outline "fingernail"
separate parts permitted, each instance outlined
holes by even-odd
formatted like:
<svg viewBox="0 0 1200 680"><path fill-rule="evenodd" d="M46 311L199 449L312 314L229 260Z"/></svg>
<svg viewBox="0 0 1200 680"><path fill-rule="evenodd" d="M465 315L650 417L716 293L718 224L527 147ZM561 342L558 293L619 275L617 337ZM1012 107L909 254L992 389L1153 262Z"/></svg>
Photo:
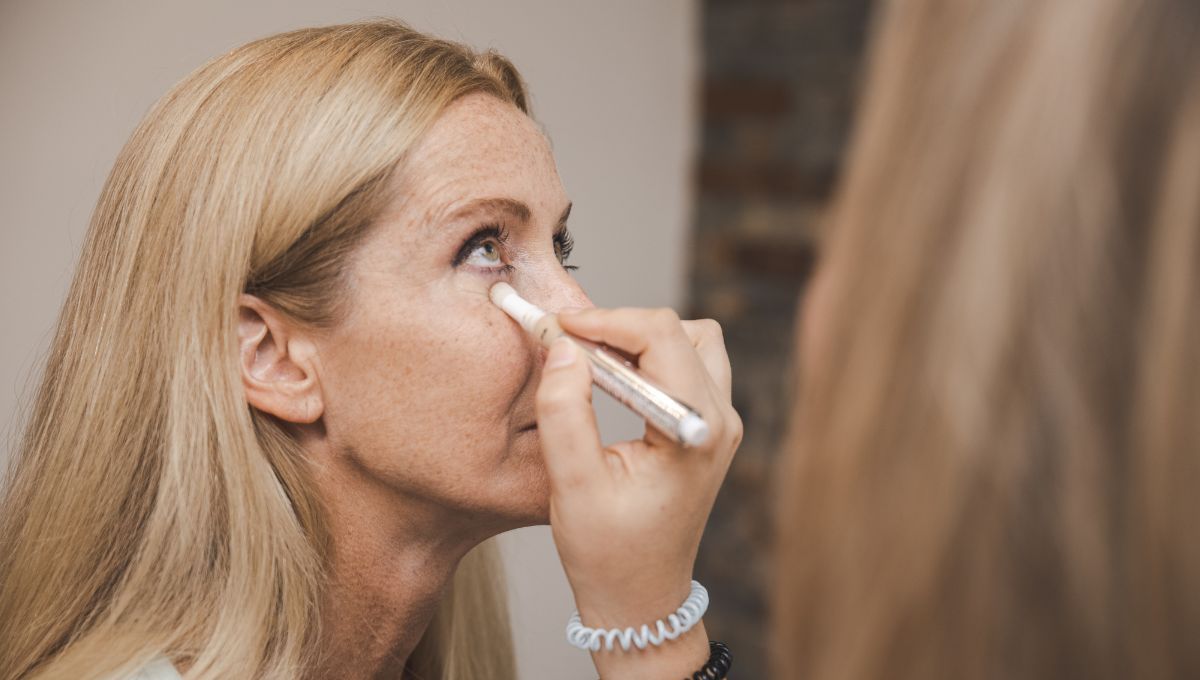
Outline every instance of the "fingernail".
<svg viewBox="0 0 1200 680"><path fill-rule="evenodd" d="M576 349L573 343L567 339L561 337L552 342L545 364L545 369L554 369L569 365L575 361Z"/></svg>
<svg viewBox="0 0 1200 680"><path fill-rule="evenodd" d="M567 306L557 311L557 314L574 314L584 310L586 308L582 306Z"/></svg>

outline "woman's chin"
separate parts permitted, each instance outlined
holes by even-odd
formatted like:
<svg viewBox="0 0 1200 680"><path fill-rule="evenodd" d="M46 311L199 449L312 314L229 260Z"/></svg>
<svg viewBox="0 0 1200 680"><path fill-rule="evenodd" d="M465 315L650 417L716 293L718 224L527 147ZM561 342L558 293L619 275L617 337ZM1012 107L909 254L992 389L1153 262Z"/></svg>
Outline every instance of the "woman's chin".
<svg viewBox="0 0 1200 680"><path fill-rule="evenodd" d="M523 526L540 525L549 524L550 516L550 489L549 480L543 465L539 467L539 473L528 487L520 500L521 512L524 522Z"/></svg>
<svg viewBox="0 0 1200 680"><path fill-rule="evenodd" d="M510 468L507 483L503 483L495 499L497 510L512 522L513 528L549 524L550 492L549 477L536 435L519 434L509 455Z"/></svg>
<svg viewBox="0 0 1200 680"><path fill-rule="evenodd" d="M531 526L549 525L549 493L539 496L532 493L518 500L522 503L518 506L510 505L499 512L504 518L505 531Z"/></svg>

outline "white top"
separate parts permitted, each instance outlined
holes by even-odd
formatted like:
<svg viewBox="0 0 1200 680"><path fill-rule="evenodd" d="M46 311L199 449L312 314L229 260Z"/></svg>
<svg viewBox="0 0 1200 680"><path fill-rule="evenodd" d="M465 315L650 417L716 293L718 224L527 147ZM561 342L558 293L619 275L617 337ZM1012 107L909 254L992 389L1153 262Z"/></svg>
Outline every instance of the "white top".
<svg viewBox="0 0 1200 680"><path fill-rule="evenodd" d="M164 656L160 655L153 660L128 680L182 680L181 676L170 661Z"/></svg>

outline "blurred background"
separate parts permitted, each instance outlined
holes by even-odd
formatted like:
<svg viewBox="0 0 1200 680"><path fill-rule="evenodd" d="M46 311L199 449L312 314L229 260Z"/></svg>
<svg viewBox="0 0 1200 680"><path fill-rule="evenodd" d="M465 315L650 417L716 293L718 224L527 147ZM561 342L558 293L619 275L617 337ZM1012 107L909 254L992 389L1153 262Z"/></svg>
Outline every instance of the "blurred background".
<svg viewBox="0 0 1200 680"><path fill-rule="evenodd" d="M0 339L0 464L7 461L32 391L100 188L121 146L150 105L174 83L212 57L255 38L295 28L381 16L395 17L436 35L503 52L520 68L532 91L534 113L552 138L561 176L576 205L572 218L577 276L599 306L671 306L689 318L712 317L722 322L734 372L734 402L746 425L746 436L710 519L695 574L713 596L706 622L711 638L731 644L738 678L765 677L766 595L770 558L770 471L789 397L784 388L796 303L815 258L811 239L829 195L849 131L869 13L868 0L612 0L600 3L583 0L209 0L4 0L0 5ZM507 533L501 540L508 566L521 678L594 678L589 657L565 644L562 631L573 604L546 526ZM606 442L640 435L640 425L601 394L596 398Z"/></svg>
<svg viewBox="0 0 1200 680"><path fill-rule="evenodd" d="M773 491L769 480L791 402L785 388L800 294L815 261L814 236L837 175L850 128L869 19L869 0L708 0L700 5L700 137L691 176L694 189L685 315L692 318L711 317L722 323L733 372L733 402L745 425L745 435L712 512L698 555L695 577L710 590L713 603L705 619L710 638L727 642L734 654L735 677L766 678L767 586L770 581Z"/></svg>

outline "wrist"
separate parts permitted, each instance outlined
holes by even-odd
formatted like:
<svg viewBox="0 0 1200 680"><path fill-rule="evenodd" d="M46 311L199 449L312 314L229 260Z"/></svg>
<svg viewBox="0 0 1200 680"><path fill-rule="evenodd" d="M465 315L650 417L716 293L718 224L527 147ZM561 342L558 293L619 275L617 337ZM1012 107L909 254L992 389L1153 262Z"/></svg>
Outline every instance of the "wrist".
<svg viewBox="0 0 1200 680"><path fill-rule="evenodd" d="M704 624L700 622L684 634L659 646L649 646L644 649L632 648L626 652L619 648L611 650L603 649L591 652L593 662L601 680L617 679L626 680L658 680L675 677L688 677L707 662L710 652L708 637Z"/></svg>
<svg viewBox="0 0 1200 680"><path fill-rule="evenodd" d="M614 628L639 627L644 623L650 623L675 611L689 595L691 590L690 579L682 579L673 582L670 587L650 589L647 594L634 597L624 597L619 601L609 597L586 598L576 597L577 608L582 622L587 626L594 628Z"/></svg>
<svg viewBox="0 0 1200 680"><path fill-rule="evenodd" d="M567 627L567 639L573 646L591 650L594 663L602 678L651 679L682 675L689 676L708 661L711 651L702 619L708 605L708 593L698 582L690 581L689 590L681 605L678 593L667 593L639 601L624 599L622 604L601 600L580 602L580 611L573 615ZM673 604L664 605L659 600Z"/></svg>

